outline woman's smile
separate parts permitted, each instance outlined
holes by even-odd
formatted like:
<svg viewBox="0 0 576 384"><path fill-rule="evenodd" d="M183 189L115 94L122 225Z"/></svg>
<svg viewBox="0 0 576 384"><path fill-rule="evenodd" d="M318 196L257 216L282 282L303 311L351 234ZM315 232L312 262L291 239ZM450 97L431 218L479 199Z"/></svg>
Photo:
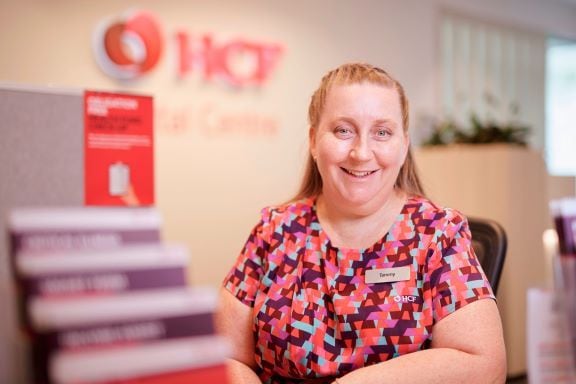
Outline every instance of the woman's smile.
<svg viewBox="0 0 576 384"><path fill-rule="evenodd" d="M365 178L373 174L379 170L363 171L361 171L349 169L342 167L341 168L342 170L349 175L350 175L356 178Z"/></svg>

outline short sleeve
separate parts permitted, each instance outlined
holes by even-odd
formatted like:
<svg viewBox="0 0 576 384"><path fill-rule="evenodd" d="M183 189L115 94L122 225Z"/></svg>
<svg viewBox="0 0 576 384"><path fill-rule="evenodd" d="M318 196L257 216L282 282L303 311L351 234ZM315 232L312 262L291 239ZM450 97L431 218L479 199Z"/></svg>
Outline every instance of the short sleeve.
<svg viewBox="0 0 576 384"><path fill-rule="evenodd" d="M492 289L472 248L471 235L466 218L456 211L449 211L446 224L437 239L437 248L428 263L428 274L432 297L434 322L438 321L462 307L472 302L486 298L495 299Z"/></svg>
<svg viewBox="0 0 576 384"><path fill-rule="evenodd" d="M260 282L263 272L263 261L265 253L265 243L264 238L267 227L269 223L266 219L268 215L266 209L262 211L262 217L259 223L252 230L242 250L237 258L235 263L223 281L223 287L233 294L237 298L246 305L253 306L259 288Z"/></svg>

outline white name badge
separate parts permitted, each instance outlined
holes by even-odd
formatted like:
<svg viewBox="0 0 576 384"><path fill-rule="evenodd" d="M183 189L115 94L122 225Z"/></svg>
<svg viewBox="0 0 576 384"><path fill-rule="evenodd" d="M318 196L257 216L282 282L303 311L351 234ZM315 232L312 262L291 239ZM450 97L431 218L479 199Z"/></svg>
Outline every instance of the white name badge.
<svg viewBox="0 0 576 384"><path fill-rule="evenodd" d="M401 281L405 281L410 279L410 266L403 266L405 267L388 268L367 270L365 276L365 282L369 284L378 283L384 283Z"/></svg>

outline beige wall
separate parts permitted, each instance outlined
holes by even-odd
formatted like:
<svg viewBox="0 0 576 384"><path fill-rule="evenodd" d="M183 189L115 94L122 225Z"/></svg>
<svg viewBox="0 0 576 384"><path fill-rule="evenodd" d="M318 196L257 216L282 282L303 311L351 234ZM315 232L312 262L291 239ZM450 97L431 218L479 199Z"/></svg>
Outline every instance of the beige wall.
<svg viewBox="0 0 576 384"><path fill-rule="evenodd" d="M154 95L156 108L156 172L157 204L165 218L165 240L187 242L192 252L192 282L218 284L236 256L263 206L289 198L295 192L306 151L306 109L310 94L324 72L344 61L361 60L372 62L387 68L405 83L413 103L415 112L434 109L434 10L431 6L416 8L392 2L362 2L353 8L346 2L318 2L312 7L305 1L287 2L250 1L246 2L130 1L24 1L2 6L0 81L110 90L123 90ZM232 90L217 84L204 84L196 75L178 81L174 67L175 53L173 36L178 29L193 34L209 33L217 40L240 38L282 43L286 51L269 82L260 89ZM153 11L162 25L166 43L165 53L157 68L145 79L129 84L119 84L103 74L95 64L90 47L91 35L96 24L105 17L118 14L133 6ZM235 132L213 135L207 132L211 126L210 120L254 113L276 121L278 128L276 135L251 135ZM180 130L175 133L170 126L175 121L184 122Z"/></svg>
<svg viewBox="0 0 576 384"><path fill-rule="evenodd" d="M434 115L438 109L438 21L442 11L460 12L480 19L568 37L576 37L576 8L544 0L486 0L481 2L472 0L313 0L190 1L186 0L143 1L121 0L24 0L18 1L0 0L0 81L85 89L120 90L153 95L156 103L156 180L157 204L165 218L164 235L166 240L186 243L192 251L192 281L197 284L217 285L234 260L263 206L287 199L295 191L306 152L306 114L307 102L321 75L331 68L345 61L358 60L371 62L386 68L405 85L412 107L411 115L415 140L421 135L420 116ZM211 33L216 40L240 38L282 43L285 53L269 82L260 89L232 90L217 84L203 84L195 75L179 81L175 76L173 35L179 28L191 34ZM163 28L166 44L165 55L151 74L138 82L119 84L102 73L94 62L89 41L95 25L105 17L117 15L133 6L155 13ZM275 135L249 135L237 131L214 135L208 133L212 119L253 115L276 121L278 129ZM177 133L170 128L175 121L181 124ZM11 127L0 125L0 135ZM213 111L207 119L206 110Z"/></svg>
<svg viewBox="0 0 576 384"><path fill-rule="evenodd" d="M311 92L324 72L344 61L357 60L369 61L387 68L404 83L411 101L414 137L418 139L419 117L433 115L437 109L437 20L444 10L458 11L483 19L566 35L576 35L575 10L536 1L486 1L481 4L473 1L338 1L318 0L313 2L300 0L288 2L255 0L241 2L229 1L115 1L26 0L17 2L0 1L0 81L63 87L129 91L154 95L156 105L156 139L157 203L165 218L165 239L189 243L193 256L193 282L217 284L239 250L261 207L288 198L296 189L306 149L306 107ZM176 79L174 35L178 29L193 34L210 33L217 40L240 38L282 43L286 50L270 81L259 90L232 91L217 84L204 84L194 75L181 80ZM158 66L145 79L127 84L116 83L100 71L93 59L90 42L95 25L105 17L117 15L132 7L150 10L156 15L162 27L166 44L165 53ZM206 134L210 125L205 110L212 110L211 118L254 114L276 121L278 128L276 135L255 136L236 132L216 135ZM169 128L174 121L184 121L184 128L176 133ZM523 9L522 16L516 10L521 2Z"/></svg>

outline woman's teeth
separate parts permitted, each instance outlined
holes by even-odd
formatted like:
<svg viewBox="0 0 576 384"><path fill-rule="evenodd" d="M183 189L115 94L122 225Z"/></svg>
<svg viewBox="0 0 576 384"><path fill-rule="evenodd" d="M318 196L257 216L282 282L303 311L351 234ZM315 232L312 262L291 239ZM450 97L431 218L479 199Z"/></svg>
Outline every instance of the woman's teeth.
<svg viewBox="0 0 576 384"><path fill-rule="evenodd" d="M369 175L375 172L376 171L354 171L343 168L342 169L347 173L356 177L364 177Z"/></svg>

